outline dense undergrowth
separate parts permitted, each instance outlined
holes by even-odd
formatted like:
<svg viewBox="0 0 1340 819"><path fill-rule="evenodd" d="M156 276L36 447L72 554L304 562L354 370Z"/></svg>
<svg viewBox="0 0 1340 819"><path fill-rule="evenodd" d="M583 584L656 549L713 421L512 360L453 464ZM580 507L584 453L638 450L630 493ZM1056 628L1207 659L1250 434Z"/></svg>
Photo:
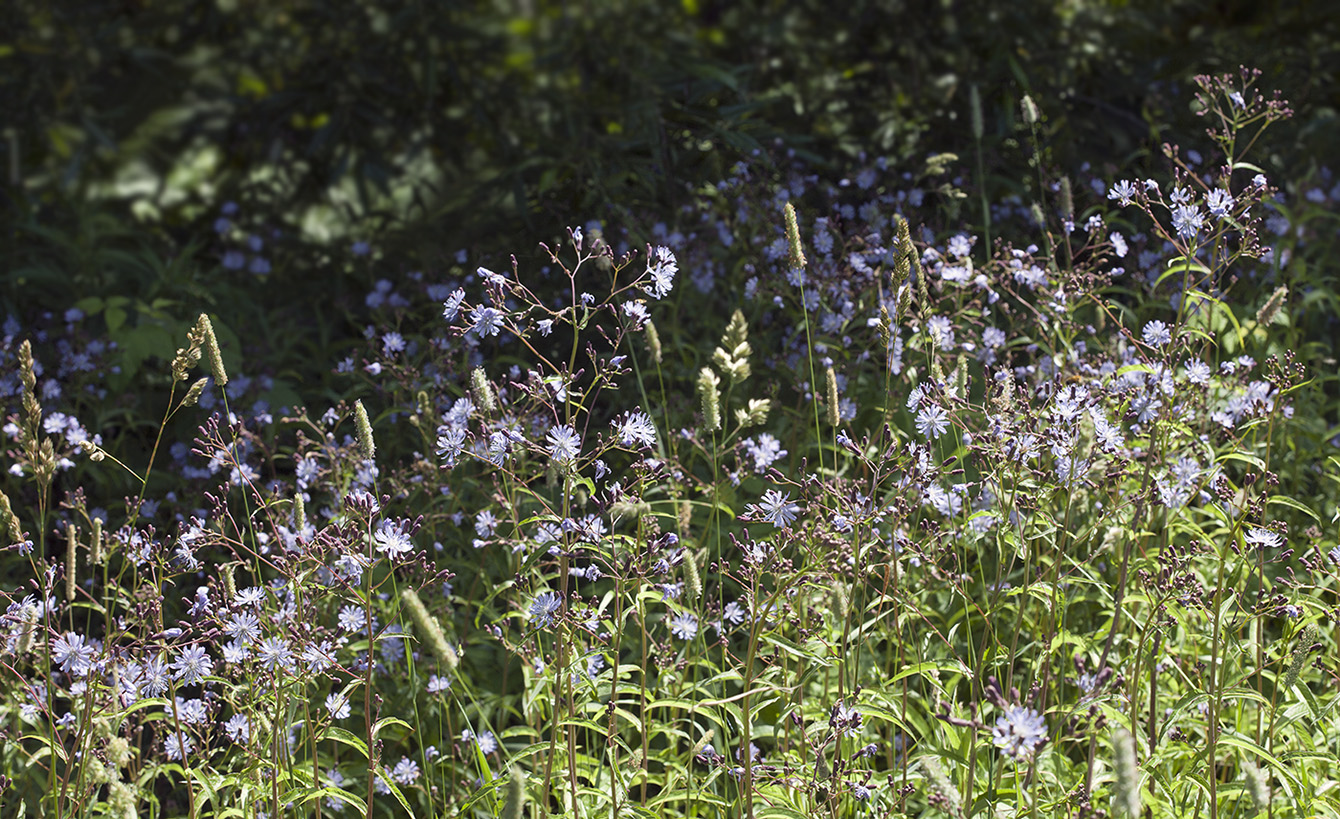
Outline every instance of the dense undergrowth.
<svg viewBox="0 0 1340 819"><path fill-rule="evenodd" d="M4 381L12 462L6 515L0 814L63 816L753 816L1313 816L1339 813L1335 722L1336 492L1333 350L1323 340L1334 317L1332 179L1275 180L1253 163L1258 137L1290 111L1248 72L1198 81L1214 154L1169 148L1158 179L1053 176L1042 159L1035 102L1021 105L1037 196L989 202L955 156L937 155L911 171L874 158L833 179L792 154L757 152L641 244L612 223L576 226L534 260L459 259L452 269L380 280L364 298L372 317L360 346L329 366L361 401L301 392L280 400L206 315L180 332L172 362L134 361L167 398L154 427L116 408L123 351L100 334L127 305L104 299L6 325ZM115 441L144 439L147 452L119 453ZM264 257L239 242L240 265Z"/></svg>

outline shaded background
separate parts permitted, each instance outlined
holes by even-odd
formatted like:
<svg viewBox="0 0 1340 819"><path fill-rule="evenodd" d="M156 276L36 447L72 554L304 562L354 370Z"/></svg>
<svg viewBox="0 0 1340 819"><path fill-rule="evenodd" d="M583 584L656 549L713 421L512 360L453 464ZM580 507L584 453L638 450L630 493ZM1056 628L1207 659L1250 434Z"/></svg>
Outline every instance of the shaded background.
<svg viewBox="0 0 1340 819"><path fill-rule="evenodd" d="M1130 2L1125 0L874 2L733 2L323 2L319 0L8 0L0 11L0 99L4 188L0 201L0 312L27 328L80 305L91 333L103 328L119 353L104 397L125 424L153 428L168 374L144 362L168 359L201 309L213 312L230 354L267 378L275 406L339 394L330 369L362 336L374 280L443 272L464 249L471 260L530 250L568 227L599 219L645 239L656 222L674 223L692 193L723 178L738 159L793 151L834 177L864 157L886 156L892 168L915 167L931 152L975 156L967 103L972 84L983 98L988 199L1028 195L1031 173L1017 113L1025 92L1044 110L1045 161L1055 173L1140 174L1167 138L1195 148L1203 128L1190 109L1192 75L1260 67L1263 89L1282 88L1298 115L1270 133L1271 154L1254 156L1277 180L1314 179L1334 160L1340 24L1326 2Z"/></svg>

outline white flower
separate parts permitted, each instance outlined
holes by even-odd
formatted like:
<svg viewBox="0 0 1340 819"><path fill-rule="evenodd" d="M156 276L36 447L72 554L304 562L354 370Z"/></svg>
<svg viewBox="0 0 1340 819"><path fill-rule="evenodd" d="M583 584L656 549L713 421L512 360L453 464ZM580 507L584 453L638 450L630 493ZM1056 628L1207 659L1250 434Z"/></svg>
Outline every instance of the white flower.
<svg viewBox="0 0 1340 819"><path fill-rule="evenodd" d="M1282 537L1277 533L1258 527L1254 527L1245 535L1245 540L1248 545L1263 549L1281 546L1284 542Z"/></svg>
<svg viewBox="0 0 1340 819"><path fill-rule="evenodd" d="M413 551L413 542L403 528L390 521L384 521L374 536L377 550L388 555L393 561Z"/></svg>
<svg viewBox="0 0 1340 819"><path fill-rule="evenodd" d="M668 295L673 286L674 277L678 269L676 261L672 251L668 247L658 246L651 251L648 261L647 272L651 279L650 283L646 288L648 293L658 300Z"/></svg>
<svg viewBox="0 0 1340 819"><path fill-rule="evenodd" d="M647 414L640 410L628 412L623 419L615 423L615 430L621 446L632 447L636 448L653 446L656 441L656 428Z"/></svg>

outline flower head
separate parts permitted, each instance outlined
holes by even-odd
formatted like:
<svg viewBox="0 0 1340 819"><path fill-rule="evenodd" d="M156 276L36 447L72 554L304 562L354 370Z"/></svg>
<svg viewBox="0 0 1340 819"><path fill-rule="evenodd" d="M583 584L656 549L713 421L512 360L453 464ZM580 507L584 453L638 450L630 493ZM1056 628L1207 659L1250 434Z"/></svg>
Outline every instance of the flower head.
<svg viewBox="0 0 1340 819"><path fill-rule="evenodd" d="M993 743L1011 757L1017 760L1029 759L1036 749L1047 740L1047 729L1041 714L1034 709L1016 705L1005 707L1005 713L998 718L992 729Z"/></svg>
<svg viewBox="0 0 1340 819"><path fill-rule="evenodd" d="M1163 346L1169 343L1172 339L1170 330L1164 322L1159 320L1152 320L1145 325L1142 331L1142 337L1145 343L1154 346Z"/></svg>
<svg viewBox="0 0 1340 819"><path fill-rule="evenodd" d="M697 633L699 628L697 616L684 611L672 617L670 623L672 635L681 640L692 640Z"/></svg>
<svg viewBox="0 0 1340 819"><path fill-rule="evenodd" d="M529 616L537 629L545 628L554 622L555 616L562 607L562 599L557 592L548 591L537 595L529 607Z"/></svg>
<svg viewBox="0 0 1340 819"><path fill-rule="evenodd" d="M789 494L785 495L777 490L767 490L758 504L747 504L747 511L756 519L771 522L776 528L782 528L790 525L796 518L800 511L799 507L791 501Z"/></svg>
<svg viewBox="0 0 1340 819"><path fill-rule="evenodd" d="M550 446L549 453L551 458L561 464L566 464L576 459L580 452L581 442L579 437L571 425L563 425L551 429L545 438Z"/></svg>
<svg viewBox="0 0 1340 819"><path fill-rule="evenodd" d="M212 661L202 646L196 645L186 646L178 658L172 663L172 667L176 674L177 681L183 685L192 685L210 674L213 670Z"/></svg>
<svg viewBox="0 0 1340 819"><path fill-rule="evenodd" d="M1178 236L1184 240L1190 240L1202 229L1204 222L1204 216L1197 206L1186 204L1176 206L1173 212L1172 219L1173 226Z"/></svg>
<svg viewBox="0 0 1340 819"><path fill-rule="evenodd" d="M497 336L502 328L503 324L503 314L494 307L475 307L472 313L473 322L470 329L484 337Z"/></svg>
<svg viewBox="0 0 1340 819"><path fill-rule="evenodd" d="M674 277L678 269L676 260L672 252L668 247L658 246L651 251L648 261L647 273L650 277L650 283L647 287L647 292L655 298L660 299L668 295L673 286Z"/></svg>
<svg viewBox="0 0 1340 819"><path fill-rule="evenodd" d="M1284 540L1279 534L1259 527L1252 527L1245 536L1245 540L1248 545L1262 549L1279 547L1283 544Z"/></svg>

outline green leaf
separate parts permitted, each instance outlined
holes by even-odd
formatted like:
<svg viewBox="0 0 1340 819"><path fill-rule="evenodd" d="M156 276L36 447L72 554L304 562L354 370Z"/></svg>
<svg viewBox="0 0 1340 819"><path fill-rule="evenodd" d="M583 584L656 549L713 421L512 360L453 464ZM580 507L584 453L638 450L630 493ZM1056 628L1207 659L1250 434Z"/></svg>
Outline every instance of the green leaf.
<svg viewBox="0 0 1340 819"><path fill-rule="evenodd" d="M1291 497L1285 496L1272 496L1267 501L1267 505L1281 505L1286 506L1307 515L1319 524L1322 521L1315 511Z"/></svg>
<svg viewBox="0 0 1340 819"><path fill-rule="evenodd" d="M286 804L291 802L298 805L322 798L334 798L346 804L354 806L360 814L367 815L367 805L361 798L341 788L330 785L318 788L306 788L296 789L283 795L281 800Z"/></svg>
<svg viewBox="0 0 1340 819"><path fill-rule="evenodd" d="M374 740L379 736L381 730L388 725L396 725L403 726L410 734L414 733L414 728L405 721L395 717L384 717L375 723L372 730L372 736Z"/></svg>
<svg viewBox="0 0 1340 819"><path fill-rule="evenodd" d="M1244 462L1264 471L1265 467L1264 462L1258 457L1242 452L1229 452L1220 456L1215 462L1220 463L1231 460Z"/></svg>
<svg viewBox="0 0 1340 819"><path fill-rule="evenodd" d="M347 730L333 726L328 726L317 739L330 739L356 749L366 760L368 757L368 748L364 741Z"/></svg>
<svg viewBox="0 0 1340 819"><path fill-rule="evenodd" d="M104 317L109 333L114 335L126 322L128 315L126 310L120 307L116 307L108 306L104 313Z"/></svg>

